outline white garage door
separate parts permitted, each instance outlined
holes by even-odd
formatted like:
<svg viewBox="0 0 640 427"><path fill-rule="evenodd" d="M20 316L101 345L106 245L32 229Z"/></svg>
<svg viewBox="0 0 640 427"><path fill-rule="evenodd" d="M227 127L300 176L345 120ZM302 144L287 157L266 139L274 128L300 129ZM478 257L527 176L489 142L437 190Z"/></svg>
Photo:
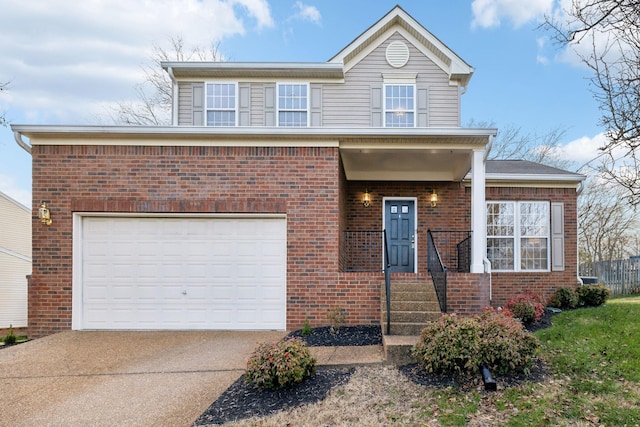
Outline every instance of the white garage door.
<svg viewBox="0 0 640 427"><path fill-rule="evenodd" d="M74 299L74 329L89 329L146 330L153 329L221 329L242 330L265 329L286 329L286 222L284 218L237 217L233 218L177 217L137 217L133 218L111 217L82 217L80 222L81 232L79 251L81 271L76 277L81 279L81 285L73 284L82 294Z"/></svg>

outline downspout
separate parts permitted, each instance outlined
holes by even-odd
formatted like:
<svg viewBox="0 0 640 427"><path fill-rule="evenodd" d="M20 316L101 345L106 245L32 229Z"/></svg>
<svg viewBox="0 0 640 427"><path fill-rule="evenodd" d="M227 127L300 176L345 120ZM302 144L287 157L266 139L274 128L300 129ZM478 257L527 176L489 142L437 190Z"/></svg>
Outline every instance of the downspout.
<svg viewBox="0 0 640 427"><path fill-rule="evenodd" d="M19 131L14 131L14 138L18 145L23 149L31 155L32 149L33 148L22 139L22 135Z"/></svg>
<svg viewBox="0 0 640 427"><path fill-rule="evenodd" d="M173 72L172 67L168 67L167 72L171 80L172 84L172 125L176 126L178 123L178 110L177 106L178 98L178 88L177 81Z"/></svg>
<svg viewBox="0 0 640 427"><path fill-rule="evenodd" d="M584 285L584 283L580 276L579 271L579 250L577 250L576 253L576 260L578 268L577 275L577 279L581 287L582 286ZM580 182L576 191L577 193L577 198L581 194L584 189L584 181L580 181ZM576 244L578 246L578 241ZM577 217L577 212L576 215Z"/></svg>

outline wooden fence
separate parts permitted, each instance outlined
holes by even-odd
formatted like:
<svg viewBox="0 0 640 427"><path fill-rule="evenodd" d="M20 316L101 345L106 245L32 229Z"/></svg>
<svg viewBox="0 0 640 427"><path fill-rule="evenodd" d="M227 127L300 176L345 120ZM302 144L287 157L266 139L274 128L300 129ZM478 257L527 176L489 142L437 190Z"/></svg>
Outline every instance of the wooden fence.
<svg viewBox="0 0 640 427"><path fill-rule="evenodd" d="M612 296L620 295L635 294L640 292L640 263L636 256L632 259L622 260L604 261L580 264L579 269L579 276L598 277L598 283L604 283L610 290Z"/></svg>

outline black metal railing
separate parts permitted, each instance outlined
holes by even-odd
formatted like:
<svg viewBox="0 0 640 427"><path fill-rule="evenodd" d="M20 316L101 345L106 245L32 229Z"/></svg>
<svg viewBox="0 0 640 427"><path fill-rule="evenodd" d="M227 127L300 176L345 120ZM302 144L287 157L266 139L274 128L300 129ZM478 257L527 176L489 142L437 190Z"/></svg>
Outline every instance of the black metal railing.
<svg viewBox="0 0 640 427"><path fill-rule="evenodd" d="M471 231L465 230L430 230L434 243L437 248L443 263L449 270L460 272L470 272L471 258Z"/></svg>
<svg viewBox="0 0 640 427"><path fill-rule="evenodd" d="M386 230L383 230L383 234L384 256L384 267L385 285L386 307L386 334L390 336L391 316L391 275L390 273L391 265L389 260L388 245Z"/></svg>
<svg viewBox="0 0 640 427"><path fill-rule="evenodd" d="M378 272L383 271L385 280L386 312L387 315L386 334L390 334L391 310L391 284L390 265L386 230L359 230L353 231L344 231L342 235L340 259L340 267L343 272Z"/></svg>
<svg viewBox="0 0 640 427"><path fill-rule="evenodd" d="M360 230L350 231L343 231L342 238L342 245L340 257L340 267L342 271L349 272L379 272L384 269L383 250L384 231L376 230Z"/></svg>
<svg viewBox="0 0 640 427"><path fill-rule="evenodd" d="M447 293L447 269L443 262L440 254L436 245L432 231L428 229L427 233L428 257L428 269L432 277L441 312L446 313L447 311L447 303L446 299Z"/></svg>

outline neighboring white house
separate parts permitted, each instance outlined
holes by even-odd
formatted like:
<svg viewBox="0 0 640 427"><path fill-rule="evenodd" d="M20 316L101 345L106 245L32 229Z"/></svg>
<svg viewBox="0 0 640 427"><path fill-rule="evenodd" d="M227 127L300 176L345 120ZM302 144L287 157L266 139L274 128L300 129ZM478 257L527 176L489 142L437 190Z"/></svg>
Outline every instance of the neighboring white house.
<svg viewBox="0 0 640 427"><path fill-rule="evenodd" d="M30 209L1 192L0 193L0 329L7 328L11 325L15 327L24 327L28 326L27 315L27 275L31 274L32 268L32 230Z"/></svg>

